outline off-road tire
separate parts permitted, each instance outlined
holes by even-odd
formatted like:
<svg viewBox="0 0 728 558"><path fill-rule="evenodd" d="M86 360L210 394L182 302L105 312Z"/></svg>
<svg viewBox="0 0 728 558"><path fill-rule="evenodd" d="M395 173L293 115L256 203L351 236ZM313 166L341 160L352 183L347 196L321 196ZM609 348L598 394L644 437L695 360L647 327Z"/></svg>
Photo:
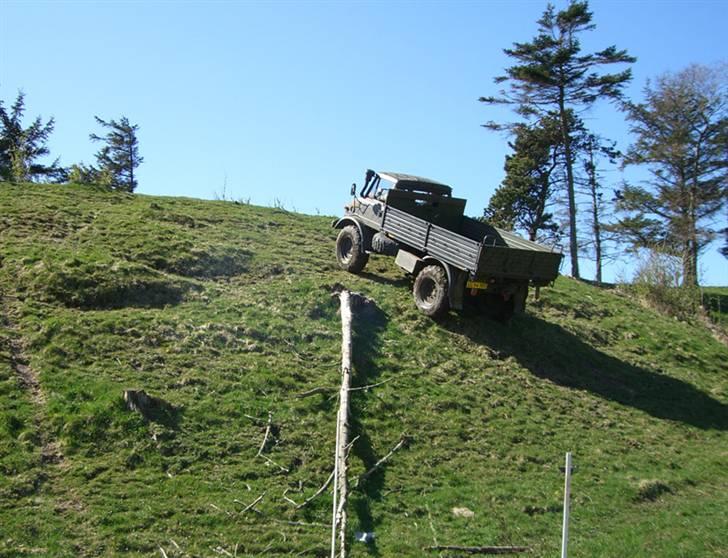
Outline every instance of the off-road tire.
<svg viewBox="0 0 728 558"><path fill-rule="evenodd" d="M363 241L358 228L353 225L348 225L341 230L337 238L336 245L336 256L339 267L344 270L354 273L358 273L362 271L368 262L369 255L362 250L362 245Z"/></svg>
<svg viewBox="0 0 728 558"><path fill-rule="evenodd" d="M438 318L443 316L449 309L448 292L448 283L447 276L444 269L437 265L428 265L419 272L415 280L413 290L415 304L422 313L433 318Z"/></svg>

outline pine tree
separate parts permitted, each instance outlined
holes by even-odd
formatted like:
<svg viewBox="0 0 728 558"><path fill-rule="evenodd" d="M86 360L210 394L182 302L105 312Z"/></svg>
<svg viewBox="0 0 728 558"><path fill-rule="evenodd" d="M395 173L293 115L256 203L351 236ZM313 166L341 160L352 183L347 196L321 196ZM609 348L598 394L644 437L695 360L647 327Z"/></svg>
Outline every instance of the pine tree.
<svg viewBox="0 0 728 558"><path fill-rule="evenodd" d="M109 186L114 189L133 192L138 185L134 171L144 160L139 154L139 145L137 135L138 125L131 125L126 117L122 116L118 122L114 120L105 121L95 115L96 122L108 131L105 136L99 136L95 134L90 134L91 140L105 143L96 154L98 168L84 169L95 177L108 177Z"/></svg>
<svg viewBox="0 0 728 558"><path fill-rule="evenodd" d="M16 182L25 182L37 180L43 178L54 180L63 180L65 171L59 165L58 158L50 165L45 165L37 161L50 153L47 143L49 137L54 130L55 122L51 117L45 124L39 115L28 128L24 128L22 122L25 111L25 95L21 90L8 113L0 99L0 179Z"/></svg>
<svg viewBox="0 0 728 558"><path fill-rule="evenodd" d="M587 221L591 229L592 241L585 245L592 248L596 271L595 278L597 284L602 284L602 273L604 261L609 257L605 252L605 242L611 239L605 236L604 221L609 201L605 199L599 165L599 159L606 159L612 164L616 164L617 159L622 156L616 148L615 142L608 141L595 134L585 132L578 138L579 150L582 156L582 165L584 176L582 180L582 187L589 201L589 217Z"/></svg>
<svg viewBox="0 0 728 558"><path fill-rule="evenodd" d="M655 85L648 83L644 91L646 101L640 104L628 103L628 116L636 141L627 152L625 163L631 165L645 165L653 177L642 186L628 185L617 193L617 206L623 216L613 228L636 248L658 250L682 259L684 286L698 285L698 258L701 251L715 236L711 225L728 198L728 71L726 66L712 69L697 64L675 74L665 74L657 79Z"/></svg>
<svg viewBox="0 0 728 558"><path fill-rule="evenodd" d="M505 70L505 75L495 78L495 84L508 83L508 90L501 90L498 96L481 97L479 101L492 105L505 104L514 106L517 113L524 118L541 117L551 112L558 115L563 146L569 218L569 238L572 276L579 277L577 226L577 208L575 195L574 150L574 136L569 120L569 113L590 107L599 99L621 100L623 87L632 77L629 69L613 74L600 74L595 70L606 65L633 63L636 59L614 46L589 54L582 54L578 34L595 29L587 1L572 1L566 9L558 12L549 4L538 22L539 28L538 35L530 42L514 44L513 48L503 51L517 63ZM491 122L484 126L497 130L510 126Z"/></svg>
<svg viewBox="0 0 728 558"><path fill-rule="evenodd" d="M559 226L553 221L553 214L547 210L551 203L557 180L555 173L561 153L561 146L558 121L555 117L544 117L535 125L519 124L513 127L514 140L508 144L514 152L506 157L504 168L506 173L504 180L491 198L484 212L485 219L497 226L508 229L524 231L530 240L548 241L558 239Z"/></svg>

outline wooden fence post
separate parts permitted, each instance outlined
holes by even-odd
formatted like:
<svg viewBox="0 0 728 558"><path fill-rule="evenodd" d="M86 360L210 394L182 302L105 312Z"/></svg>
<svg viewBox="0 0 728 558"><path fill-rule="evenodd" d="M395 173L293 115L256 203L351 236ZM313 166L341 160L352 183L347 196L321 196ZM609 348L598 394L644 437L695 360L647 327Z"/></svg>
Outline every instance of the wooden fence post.
<svg viewBox="0 0 728 558"><path fill-rule="evenodd" d="M347 472L346 458L349 434L348 429L350 380L352 363L352 317L350 293L345 290L340 293L341 318L342 324L342 361L341 368L342 378L339 399L340 404L337 416L336 443L334 482L334 498L332 518L331 558L336 558L336 531L338 526L339 534L340 558L346 558L346 525L347 521L346 508L348 495Z"/></svg>

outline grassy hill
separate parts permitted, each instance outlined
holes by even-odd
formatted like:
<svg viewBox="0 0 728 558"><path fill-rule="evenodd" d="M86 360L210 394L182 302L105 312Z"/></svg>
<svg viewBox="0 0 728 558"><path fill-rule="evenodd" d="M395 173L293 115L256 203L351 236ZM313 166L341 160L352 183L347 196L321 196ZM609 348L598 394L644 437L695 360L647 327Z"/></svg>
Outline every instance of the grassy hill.
<svg viewBox="0 0 728 558"><path fill-rule="evenodd" d="M387 257L373 257L361 277L336 270L330 219L226 202L111 194L84 187L0 185L0 556L328 556L330 490L299 511L286 498L301 503L323 484L332 469L341 341L334 287L341 284L374 300L356 319L354 386L379 385L352 392L354 444L350 456L352 478L366 470L404 437L407 444L351 496L350 531L375 531L375 544L351 543L351 556L414 557L438 554L422 548L431 545L527 545L537 557L558 555L565 450L575 453L570 553L574 556L728 556L728 350L703 326L664 318L617 290L602 290L562 277L507 328L480 317L452 314L439 324L419 315L411 299L410 282ZM125 408L123 390L140 389L169 403L148 419ZM454 506L474 511L471 517L453 514ZM258 456L270 416L271 436Z"/></svg>

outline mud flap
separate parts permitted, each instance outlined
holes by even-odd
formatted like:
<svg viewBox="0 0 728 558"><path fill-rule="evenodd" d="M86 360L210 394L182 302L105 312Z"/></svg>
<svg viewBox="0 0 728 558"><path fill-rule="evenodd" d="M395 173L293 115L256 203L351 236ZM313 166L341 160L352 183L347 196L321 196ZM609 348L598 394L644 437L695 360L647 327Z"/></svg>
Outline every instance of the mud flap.
<svg viewBox="0 0 728 558"><path fill-rule="evenodd" d="M450 307L456 310L462 310L463 306L465 287L467 281L468 275L467 273L454 269L447 270L449 281L449 292L448 292Z"/></svg>

